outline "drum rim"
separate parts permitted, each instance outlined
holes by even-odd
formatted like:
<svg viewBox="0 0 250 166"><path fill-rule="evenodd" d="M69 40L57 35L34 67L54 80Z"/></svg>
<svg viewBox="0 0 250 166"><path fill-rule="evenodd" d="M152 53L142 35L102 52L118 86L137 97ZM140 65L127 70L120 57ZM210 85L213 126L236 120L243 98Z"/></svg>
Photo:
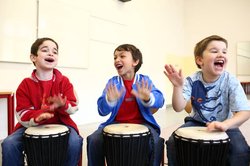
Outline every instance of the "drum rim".
<svg viewBox="0 0 250 166"><path fill-rule="evenodd" d="M25 130L23 134L25 137L40 138L46 138L57 137L65 135L69 133L71 133L70 132L69 128L65 125L61 124L46 124L42 125L34 126L29 127Z"/></svg>
<svg viewBox="0 0 250 166"><path fill-rule="evenodd" d="M211 140L213 139L208 140L198 139L188 138L180 136L174 133L174 138L184 141L194 143L199 143L201 142L205 144L209 144L211 143L215 144L224 143L228 143L230 142L230 138L223 139Z"/></svg>
<svg viewBox="0 0 250 166"><path fill-rule="evenodd" d="M135 135L143 133L147 133L151 131L149 129L146 125L142 124L126 123L114 123L112 124L107 125L103 128L103 132L113 135L113 134L116 135L116 134L119 135L129 135L133 134ZM137 130L134 130L135 128ZM119 127L119 131L118 129ZM133 130L131 130L132 128Z"/></svg>
<svg viewBox="0 0 250 166"><path fill-rule="evenodd" d="M106 136L112 137L123 138L139 137L147 136L150 135L150 131L145 132L141 133L137 133L127 134L120 134L110 133L103 131L103 134Z"/></svg>
<svg viewBox="0 0 250 166"><path fill-rule="evenodd" d="M31 134L25 133L22 135L26 138L32 138L36 139L41 138L54 138L64 136L70 133L70 132L68 129L67 131L61 132L54 134L47 134L43 135Z"/></svg>
<svg viewBox="0 0 250 166"><path fill-rule="evenodd" d="M227 140L229 137L226 132L220 131L214 131L210 132L206 131L206 127L202 126L187 126L189 127L184 127L178 128L178 129L174 131L174 134L185 139L200 140L208 140L208 141L212 140L216 141L217 140ZM202 135L203 137L201 137L201 133L202 134L206 134L206 135ZM203 136L207 136L205 137ZM192 130L193 129L195 130Z"/></svg>

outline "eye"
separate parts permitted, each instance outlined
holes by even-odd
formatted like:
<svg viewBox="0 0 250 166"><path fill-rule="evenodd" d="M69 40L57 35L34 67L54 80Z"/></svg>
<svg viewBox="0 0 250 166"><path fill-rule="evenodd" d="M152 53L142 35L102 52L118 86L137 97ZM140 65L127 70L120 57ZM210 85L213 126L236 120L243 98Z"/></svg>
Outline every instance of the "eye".
<svg viewBox="0 0 250 166"><path fill-rule="evenodd" d="M41 49L41 52L48 52L49 50L45 48Z"/></svg>
<svg viewBox="0 0 250 166"><path fill-rule="evenodd" d="M52 52L56 55L58 54L58 51L57 52L56 50Z"/></svg>
<svg viewBox="0 0 250 166"><path fill-rule="evenodd" d="M223 50L223 54L227 54L227 50Z"/></svg>
<svg viewBox="0 0 250 166"><path fill-rule="evenodd" d="M214 49L211 49L210 52L213 53L218 53L218 50Z"/></svg>

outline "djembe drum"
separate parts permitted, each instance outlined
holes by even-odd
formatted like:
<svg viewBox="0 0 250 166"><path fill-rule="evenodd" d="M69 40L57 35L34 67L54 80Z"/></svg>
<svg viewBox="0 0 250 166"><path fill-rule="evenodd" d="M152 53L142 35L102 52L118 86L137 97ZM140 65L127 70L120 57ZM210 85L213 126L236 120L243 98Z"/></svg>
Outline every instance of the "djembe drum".
<svg viewBox="0 0 250 166"><path fill-rule="evenodd" d="M42 125L34 127L30 127L26 129L23 136L24 140L24 151L26 155L27 159L27 162L29 166L60 166L65 165L65 163L67 155L67 148L68 146L69 130L67 126L54 124L50 124L48 125Z"/></svg>
<svg viewBox="0 0 250 166"><path fill-rule="evenodd" d="M136 124L121 123L119 124L112 124L105 127L103 131L104 141L104 146L106 161L108 166L145 166L149 164L150 151L149 149L150 133L149 129L145 126L144 125Z"/></svg>
<svg viewBox="0 0 250 166"><path fill-rule="evenodd" d="M229 145L229 139L228 135L224 132L216 131L210 132L206 130L206 127L186 127L177 129L174 133L174 137L176 148L177 161L179 166L222 166L226 165L226 161L228 153Z"/></svg>

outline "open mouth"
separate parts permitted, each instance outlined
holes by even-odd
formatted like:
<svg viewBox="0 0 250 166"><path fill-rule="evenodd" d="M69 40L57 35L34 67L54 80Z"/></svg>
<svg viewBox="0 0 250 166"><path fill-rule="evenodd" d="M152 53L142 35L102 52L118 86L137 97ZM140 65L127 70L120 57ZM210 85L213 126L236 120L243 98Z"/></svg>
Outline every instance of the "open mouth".
<svg viewBox="0 0 250 166"><path fill-rule="evenodd" d="M54 62L54 59L52 58L46 58L45 61L47 62L51 62L49 63Z"/></svg>
<svg viewBox="0 0 250 166"><path fill-rule="evenodd" d="M215 66L222 67L224 66L224 60L218 60L220 61L216 61L214 64Z"/></svg>
<svg viewBox="0 0 250 166"><path fill-rule="evenodd" d="M122 69L123 65L119 64L118 64L116 65L115 66L117 70L118 70Z"/></svg>

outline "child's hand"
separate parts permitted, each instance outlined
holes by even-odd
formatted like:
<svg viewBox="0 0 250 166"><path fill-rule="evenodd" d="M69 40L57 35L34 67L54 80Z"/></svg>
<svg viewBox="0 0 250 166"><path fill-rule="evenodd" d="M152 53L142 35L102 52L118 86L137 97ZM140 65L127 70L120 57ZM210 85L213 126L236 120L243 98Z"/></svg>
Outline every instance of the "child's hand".
<svg viewBox="0 0 250 166"><path fill-rule="evenodd" d="M44 120L50 119L50 118L54 117L54 113L52 112L43 112L45 113L41 113L38 117L35 118L35 122L39 122L38 123Z"/></svg>
<svg viewBox="0 0 250 166"><path fill-rule="evenodd" d="M164 73L168 78L173 85L173 86L177 87L182 86L184 82L183 83L183 79L182 70L180 69L178 73L175 68L171 65L167 65L166 63Z"/></svg>
<svg viewBox="0 0 250 166"><path fill-rule="evenodd" d="M65 97L61 97L63 96L59 94L57 95L52 96L54 97L49 97L48 99L48 103L50 104L49 108L50 106L50 111L53 111L58 108L61 107L65 106L67 99L66 95Z"/></svg>
<svg viewBox="0 0 250 166"><path fill-rule="evenodd" d="M133 90L131 92L135 97L139 98L144 101L146 102L150 100L150 93L152 89L152 84L150 85L149 86L148 82L143 79L142 79L141 83L137 82L136 85L137 87L137 91Z"/></svg>
<svg viewBox="0 0 250 166"><path fill-rule="evenodd" d="M124 91L124 88L123 88L119 91L116 86L111 83L107 86L107 100L110 102L118 100L122 95Z"/></svg>
<svg viewBox="0 0 250 166"><path fill-rule="evenodd" d="M215 130L219 131L217 130L221 131L225 131L229 128L228 127L225 123L217 121L212 121L214 122L209 122L206 124L208 131L217 131Z"/></svg>

